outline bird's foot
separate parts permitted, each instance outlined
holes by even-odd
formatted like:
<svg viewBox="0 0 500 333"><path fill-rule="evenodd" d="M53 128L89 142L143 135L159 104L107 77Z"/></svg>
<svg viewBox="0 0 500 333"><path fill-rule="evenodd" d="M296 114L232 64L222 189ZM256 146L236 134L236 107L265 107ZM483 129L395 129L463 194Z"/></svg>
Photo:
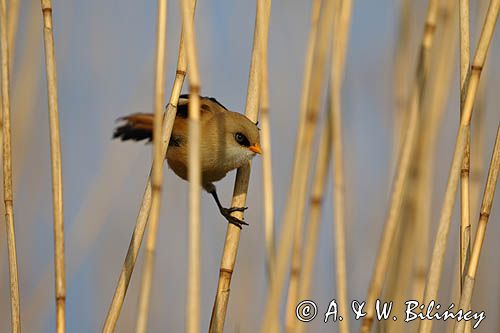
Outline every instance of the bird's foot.
<svg viewBox="0 0 500 333"><path fill-rule="evenodd" d="M228 222L236 226L241 229L243 225L247 225L249 224L244 221L239 219L231 215L231 213L237 211L241 212L245 211L248 207L233 207L229 208L223 208L220 210L221 214L225 217Z"/></svg>

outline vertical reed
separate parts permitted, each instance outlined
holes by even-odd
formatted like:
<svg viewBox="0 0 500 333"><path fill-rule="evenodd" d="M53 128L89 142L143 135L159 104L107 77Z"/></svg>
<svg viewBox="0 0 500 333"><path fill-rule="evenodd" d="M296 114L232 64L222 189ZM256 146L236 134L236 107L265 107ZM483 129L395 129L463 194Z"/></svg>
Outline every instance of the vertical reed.
<svg viewBox="0 0 500 333"><path fill-rule="evenodd" d="M220 268L218 284L211 317L209 332L223 332L229 297L230 285L238 248L241 230L232 224L228 223ZM262 53L259 49L264 45L262 38L267 39L269 28L269 21L271 5L271 0L258 0L256 14L254 36L252 54L249 77L245 114L249 119L255 122L258 117L259 91L259 75L261 63L259 58ZM237 171L231 207L241 207L245 206L250 174L251 163L238 169ZM233 212L234 216L240 219L244 218L242 212Z"/></svg>
<svg viewBox="0 0 500 333"><path fill-rule="evenodd" d="M270 120L269 117L269 84L268 61L268 34L264 33L261 39L260 52L260 99L259 97L260 109L261 136L263 175L263 192L264 214L265 240L266 246L267 260L266 264L269 282L272 277L272 271L275 249L274 203L272 165L271 138ZM269 27L269 16L266 15L264 25ZM271 0L268 1L270 6Z"/></svg>
<svg viewBox="0 0 500 333"><path fill-rule="evenodd" d="M487 14L471 68L471 72L466 90L466 95L460 125L457 136L453 158L451 166L437 233L424 295L424 303L427 304L437 296L443 263L444 258L456 191L458 186L458 180L465 151L472 112L481 73L493 34L500 7L500 0L491 0ZM419 331L421 333L430 332L432 328L432 321L421 321Z"/></svg>
<svg viewBox="0 0 500 333"><path fill-rule="evenodd" d="M337 293L340 309L348 309L349 302L347 296L347 275L345 245L345 195L344 164L342 130L342 114L341 110L342 84L344 74L352 6L352 0L342 0L340 11L335 22L334 35L332 39L332 60L330 78L331 82L330 97L330 106L333 146L333 154L334 203L335 244ZM346 319L339 322L340 333L349 333L349 321L345 315Z"/></svg>
<svg viewBox="0 0 500 333"><path fill-rule="evenodd" d="M188 258L188 268L187 299L185 316L186 324L185 332L196 333L200 331L200 296L201 292L200 279L200 236L201 232L200 228L200 205L201 183L200 142L200 126L199 122L200 114L200 78L197 57L197 51L194 24L190 14L190 8L194 2L193 0L184 0L181 2L182 8L183 27L185 34L187 62L190 69L189 80L190 85L189 90L190 90L188 110L189 115L188 142L188 177L190 185L189 190L189 219Z"/></svg>
<svg viewBox="0 0 500 333"><path fill-rule="evenodd" d="M436 0L429 0L424 31L421 43L417 69L412 89L411 97L408 105L409 110L407 130L400 152L390 201L389 211L383 233L366 302L367 315L363 319L361 326L361 332L370 332L373 324L375 307L374 306L376 300L380 294L383 284L388 265L391 246L401 213L401 209L405 187L411 164L411 159L416 145L420 114L419 110L421 106L421 98L429 70L430 54L434 39L434 34L436 27L438 3Z"/></svg>
<svg viewBox="0 0 500 333"><path fill-rule="evenodd" d="M152 189L150 219L150 223L144 256L144 262L143 273L141 284L138 315L136 325L136 332L144 333L147 332L148 317L154 268L154 257L156 245L157 231L158 223L160 212L163 177L162 169L164 157L162 154L162 114L164 97L165 75L166 43L167 9L167 0L158 0L157 7L157 23L156 56L153 103L154 107L153 136Z"/></svg>
<svg viewBox="0 0 500 333"><path fill-rule="evenodd" d="M310 87L313 76L312 74L314 65L315 51L317 43L319 26L321 4L322 0L316 0L312 2L310 24L304 70L304 80L302 86L301 103L300 107L298 131L295 147L295 155L299 156L304 137L305 125L308 111L307 107ZM281 232L288 237L286 247L290 247L294 236L292 222L286 222L291 219L284 219L287 226L287 233ZM273 302L279 303L279 295L282 282L278 285L275 281L271 281L270 288L270 292L275 294ZM287 207L291 207L295 195L294 191L289 191L287 199ZM300 158L294 158L293 172L296 176L298 172ZM290 189L294 189L296 177L292 177L292 181L290 185ZM282 268L283 281L286 268L284 263ZM263 324L263 328L269 327L270 323ZM282 247L285 251L285 246ZM273 305L275 308L277 305Z"/></svg>
<svg viewBox="0 0 500 333"><path fill-rule="evenodd" d="M401 3L400 14L398 26L398 36L395 53L394 66L394 80L393 84L394 90L394 119L392 163L396 164L401 141L404 136L404 130L407 123L407 109L409 89L409 78L408 69L410 66L412 33L411 24L411 17L413 6L411 0L403 0Z"/></svg>
<svg viewBox="0 0 500 333"><path fill-rule="evenodd" d="M52 169L52 182L54 225L54 246L55 284L56 318L56 332L65 332L65 314L66 292L65 262L64 247L64 231L62 173L61 151L57 88L57 77L54 41L53 37L52 8L51 0L41 0L44 26L44 37L46 68L50 132L51 161Z"/></svg>
<svg viewBox="0 0 500 333"><path fill-rule="evenodd" d="M290 328L295 320L295 309L298 297L298 279L301 273L301 264L302 241L304 222L304 212L306 200L308 178L311 162L311 157L314 137L316 131L325 75L326 62L331 39L332 28L335 15L335 3L331 1L324 4L318 28L318 34L313 55L313 63L310 80L306 78L309 84L302 92L306 99L305 103L301 102L306 108L304 120L300 115L299 133L297 139L294 163L291 182L277 254L276 271L276 283L271 284L271 291L268 298L262 330L269 329L274 330L277 326L279 304L288 268L288 263L291 256L290 280L287 297L286 314L286 325Z"/></svg>
<svg viewBox="0 0 500 333"><path fill-rule="evenodd" d="M467 265L467 259L470 253L470 235L471 231L470 220L470 195L469 191L470 165L470 128L468 128L467 141L461 170L460 189L461 216L460 231L460 276L461 286L462 288L463 278L465 274L465 269ZM463 105L465 98L465 90L467 77L470 64L470 44L469 17L469 0L460 0L459 10L460 16L460 103L460 116L462 113Z"/></svg>
<svg viewBox="0 0 500 333"><path fill-rule="evenodd" d="M312 190L309 200L310 202L309 220L307 235L305 239L301 274L300 274L298 286L299 286L298 300L309 299L315 260L318 246L318 238L321 220L321 213L324 203L324 198L328 175L328 169L332 153L332 140L331 121L324 122L319 145L317 158L316 159ZM295 321L297 333L302 333L305 329L305 325ZM328 112L326 117L330 118L331 114Z"/></svg>
<svg viewBox="0 0 500 333"><path fill-rule="evenodd" d="M493 151L481 208L478 226L467 272L464 281L459 305L459 309L464 309L466 312L470 307L471 299L475 282L476 275L483 243L490 214L500 167L500 122L499 122L496 139ZM467 321L463 320L456 322L454 333L463 333L466 326Z"/></svg>
<svg viewBox="0 0 500 333"><path fill-rule="evenodd" d="M13 205L12 176L12 161L11 138L10 105L9 48L7 33L7 25L6 0L0 0L0 30L1 64L2 118L3 127L2 129L3 147L3 178L5 217L7 241L9 269L10 287L11 321L11 332L16 333L21 332L20 319L20 310L19 287L16 246L16 242L14 226Z"/></svg>
<svg viewBox="0 0 500 333"><path fill-rule="evenodd" d="M152 190L151 181L151 171L150 171L141 203L135 226L120 275L117 284L111 305L110 305L103 329L103 332L112 332L116 325L131 277L140 248L148 219L151 205L151 194ZM183 34L181 34L176 74L172 89L169 103L163 117L162 132L162 156L166 154L176 114L177 104L186 73L186 64ZM191 14L194 14L194 6Z"/></svg>
<svg viewBox="0 0 500 333"><path fill-rule="evenodd" d="M10 0L8 7L7 23L8 25L7 29L8 33L9 53L9 68L12 74L14 60L15 56L16 46L16 39L18 28L19 17L20 11L20 0Z"/></svg>

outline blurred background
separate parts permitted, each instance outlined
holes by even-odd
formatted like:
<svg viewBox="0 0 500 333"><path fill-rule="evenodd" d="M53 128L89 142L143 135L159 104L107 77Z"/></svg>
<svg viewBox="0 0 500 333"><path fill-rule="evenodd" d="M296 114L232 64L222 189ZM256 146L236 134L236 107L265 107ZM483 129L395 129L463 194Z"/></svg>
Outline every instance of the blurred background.
<svg viewBox="0 0 500 333"><path fill-rule="evenodd" d="M128 246L151 163L151 147L140 143L112 141L111 137L117 117L136 112L153 112L153 79L156 21L156 1L56 1L53 8L61 124L65 213L67 291L67 327L69 332L95 332L101 329ZM394 90L393 83L400 1L354 1L343 95L343 105L346 178L348 291L350 300L365 298L387 210L393 172ZM55 328L53 257L53 238L48 118L42 32L42 16L39 1L21 3L11 88L14 199L23 328L24 332L53 332ZM311 5L309 1L273 0L269 41L270 103L277 232L280 227L291 173ZM255 15L254 1L204 0L197 3L196 26L203 95L213 96L231 110L244 111ZM181 332L184 328L187 257L187 209L188 185L165 167L165 190L163 195L150 320L150 332ZM252 170L246 219L250 226L243 230L232 286L225 329L229 332L256 332L263 314L267 291L262 203L261 161L256 157ZM497 194L493 207L476 283L473 309L486 312L486 318L477 332L496 332L500 331L500 267L498 263L499 243L493 238L500 233L500 201ZM218 277L226 225L208 194L202 193L202 328L208 328ZM456 62L451 91L438 138L436 174L434 178L431 246L441 207L458 125L459 66ZM322 313L336 296L333 252L332 201L330 186L323 215L312 297ZM487 69L482 79L486 85L482 154L472 156L488 166L499 120L500 52L500 34L498 30L492 42ZM167 100L174 77L181 23L179 2L170 0L168 9ZM459 216L456 204L440 297L440 304L449 304L457 260ZM5 229L0 227L0 332L8 331L10 314ZM117 328L117 332L133 332L142 261L140 254ZM426 2L413 1L408 79L414 76L414 61L422 31ZM235 172L217 184L223 204L229 205ZM475 49L478 35L477 26L485 15L471 7L471 50ZM325 325L319 317L306 327L309 332L331 332L339 328L331 323ZM446 323L434 322L435 331L445 331ZM477 223L477 206L474 202L472 223ZM482 192L486 177L482 173L480 183ZM359 324L351 318L352 328L357 330ZM450 50L450 62L457 51Z"/></svg>

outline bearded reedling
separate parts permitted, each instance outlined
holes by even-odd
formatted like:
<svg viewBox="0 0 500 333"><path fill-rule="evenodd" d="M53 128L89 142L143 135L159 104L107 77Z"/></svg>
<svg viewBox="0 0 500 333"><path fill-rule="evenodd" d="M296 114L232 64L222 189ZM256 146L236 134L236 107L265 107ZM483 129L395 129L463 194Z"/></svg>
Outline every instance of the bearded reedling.
<svg viewBox="0 0 500 333"><path fill-rule="evenodd" d="M228 110L214 98L208 97L200 97L201 153L201 179L202 187L213 196L222 215L231 223L241 228L246 222L230 215L233 211L244 211L248 207L235 207L227 208L223 207L219 200L214 182L221 180L230 171L238 168L249 162L257 154L261 154L259 131L258 126L242 114ZM166 157L169 166L181 179L188 180L188 95L181 95ZM153 131L153 114L143 113L136 113L117 119L126 122L114 130L113 138L118 138L124 141L130 140L137 141L145 140L152 141Z"/></svg>

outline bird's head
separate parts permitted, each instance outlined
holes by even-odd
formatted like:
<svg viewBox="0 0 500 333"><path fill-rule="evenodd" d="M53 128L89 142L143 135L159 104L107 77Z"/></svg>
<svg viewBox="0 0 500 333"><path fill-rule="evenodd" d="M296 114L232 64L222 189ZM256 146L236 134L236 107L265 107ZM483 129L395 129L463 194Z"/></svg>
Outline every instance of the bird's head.
<svg viewBox="0 0 500 333"><path fill-rule="evenodd" d="M224 117L224 122L225 144L225 154L228 161L236 167L239 167L251 159L257 154L261 154L260 139L259 130L256 124L251 121L245 116L239 113L227 111Z"/></svg>

